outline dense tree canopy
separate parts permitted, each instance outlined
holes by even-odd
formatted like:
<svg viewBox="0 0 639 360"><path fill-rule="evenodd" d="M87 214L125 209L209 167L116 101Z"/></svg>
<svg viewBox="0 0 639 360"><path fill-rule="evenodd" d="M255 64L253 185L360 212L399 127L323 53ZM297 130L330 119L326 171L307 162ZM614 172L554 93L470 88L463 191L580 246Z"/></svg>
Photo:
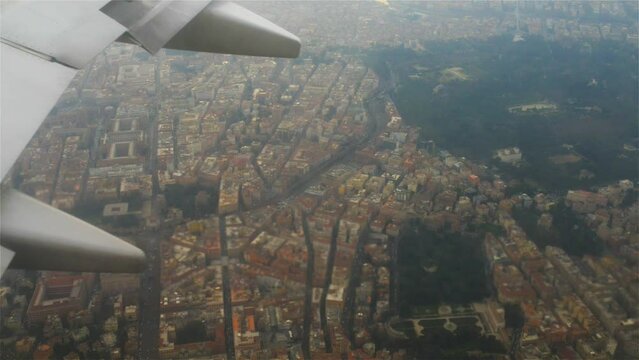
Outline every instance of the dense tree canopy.
<svg viewBox="0 0 639 360"><path fill-rule="evenodd" d="M430 42L423 52L417 53L407 49L379 49L369 56L369 61L381 77L394 88L393 96L402 116L411 124L422 126L422 135L455 154L488 162L496 149L518 145L524 156L524 161L518 168L494 162L505 173L516 179L532 178L544 188L553 190L601 184L624 178L637 179L636 157L623 150L623 144L635 142L639 109L636 99L639 95L636 85L638 77L636 48L623 42L603 41L595 43L573 42L551 42L531 36L523 42L514 43L509 35L481 41L460 40L448 42ZM559 110L552 112L534 112L523 115L509 112L509 107L538 102L549 102L557 105ZM576 153L582 158L572 163L555 163L548 157ZM444 76L451 67L461 68L467 79ZM593 173L594 177L579 177L581 169Z"/></svg>
<svg viewBox="0 0 639 360"><path fill-rule="evenodd" d="M481 300L489 294L486 275L484 269L484 260L481 250L481 240L457 233L435 232L429 230L421 224L416 223L407 228L400 240L399 254L400 288L400 302L402 315L409 315L411 307L427 305L437 305L443 303L463 304Z"/></svg>

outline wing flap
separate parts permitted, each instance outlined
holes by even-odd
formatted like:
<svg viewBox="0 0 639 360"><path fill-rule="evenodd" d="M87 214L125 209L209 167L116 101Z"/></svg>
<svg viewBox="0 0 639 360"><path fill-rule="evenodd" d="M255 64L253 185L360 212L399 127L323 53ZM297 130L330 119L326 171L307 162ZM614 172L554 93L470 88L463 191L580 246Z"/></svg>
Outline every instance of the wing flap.
<svg viewBox="0 0 639 360"><path fill-rule="evenodd" d="M7 248L16 253L10 266L18 268L45 270L97 272L139 272L145 268L145 256L142 250L108 233L81 220L14 190L2 191L0 241L3 248Z"/></svg>
<svg viewBox="0 0 639 360"><path fill-rule="evenodd" d="M4 247L0 246L0 278L6 269L7 269L11 262L15 254L13 251Z"/></svg>
<svg viewBox="0 0 639 360"><path fill-rule="evenodd" d="M127 29L98 10L108 1L104 0L87 1L3 1L1 5L2 15L2 38L38 52L50 56L60 62L76 68L81 68L110 43L114 41Z"/></svg>
<svg viewBox="0 0 639 360"><path fill-rule="evenodd" d="M148 0L139 2L130 2L112 1L100 10L129 29L118 41L139 44L152 54L163 47L171 49L245 55L283 57L293 58L298 56L301 46L299 38L268 20L236 4L222 1L202 2L174 1L158 3L154 0Z"/></svg>
<svg viewBox="0 0 639 360"><path fill-rule="evenodd" d="M206 1L169 1L159 2L152 0L148 1L134 2L112 1L100 10L127 28L127 35L153 55L162 48L164 44L176 34L203 9L208 5Z"/></svg>
<svg viewBox="0 0 639 360"><path fill-rule="evenodd" d="M2 77L0 93L0 178L4 179L7 173L77 71L109 44L126 32L125 38L141 45L152 54L162 48L259 56L298 57L301 45L299 38L265 19L237 5L225 2L175 1L144 0L123 2L119 1L95 0L86 2L53 1L41 2L0 2L0 10L3 20L1 24L0 73ZM17 267L48 270L126 272L140 271L144 266L144 253L139 249L91 225L14 190L3 190L1 194L0 243L0 270L4 271L8 262Z"/></svg>
<svg viewBox="0 0 639 360"><path fill-rule="evenodd" d="M39 127L42 122L78 70L58 64L6 44L2 42L0 54L1 64L0 69L2 77L0 103L0 178L4 178L10 168Z"/></svg>
<svg viewBox="0 0 639 360"><path fill-rule="evenodd" d="M260 16L236 4L227 2L213 1L189 23L164 45L165 48L196 51L234 54L239 55L266 56L277 57L294 58L299 55L301 44L299 38L284 29Z"/></svg>

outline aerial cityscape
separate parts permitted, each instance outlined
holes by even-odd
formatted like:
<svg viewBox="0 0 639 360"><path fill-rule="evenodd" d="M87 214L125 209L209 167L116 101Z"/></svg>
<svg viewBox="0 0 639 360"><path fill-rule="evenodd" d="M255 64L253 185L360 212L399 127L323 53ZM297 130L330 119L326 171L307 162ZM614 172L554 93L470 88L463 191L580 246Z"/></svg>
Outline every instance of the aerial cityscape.
<svg viewBox="0 0 639 360"><path fill-rule="evenodd" d="M240 3L298 35L304 44L299 59L283 59L163 50L152 56L138 46L114 43L79 72L13 167L9 185L120 237L145 251L148 265L141 274L74 273L9 269L0 281L0 359L395 359L639 359L639 76L639 4L635 1L437 1L401 2L383 1L244 1Z"/></svg>

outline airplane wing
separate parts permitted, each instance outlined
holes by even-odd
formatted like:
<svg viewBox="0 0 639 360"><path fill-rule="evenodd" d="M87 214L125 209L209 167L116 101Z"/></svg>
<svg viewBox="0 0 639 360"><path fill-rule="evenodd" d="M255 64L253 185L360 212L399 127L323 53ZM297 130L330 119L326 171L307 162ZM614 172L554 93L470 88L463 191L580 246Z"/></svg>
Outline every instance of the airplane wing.
<svg viewBox="0 0 639 360"><path fill-rule="evenodd" d="M235 4L221 1L97 0L72 2L71 1L0 1L0 47L0 102L0 178L4 179L20 154L76 73L112 42L119 41L136 44L153 54L162 48L259 56L298 57L301 45L297 37L265 19ZM144 253L139 249L103 231L16 191L3 188L1 192L0 245L0 275L8 265L45 270L128 272L140 271L144 266Z"/></svg>

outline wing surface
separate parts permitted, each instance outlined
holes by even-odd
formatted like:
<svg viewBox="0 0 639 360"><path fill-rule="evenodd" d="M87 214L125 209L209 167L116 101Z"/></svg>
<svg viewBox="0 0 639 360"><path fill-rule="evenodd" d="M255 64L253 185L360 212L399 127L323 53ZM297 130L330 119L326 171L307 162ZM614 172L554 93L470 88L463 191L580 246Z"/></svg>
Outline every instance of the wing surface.
<svg viewBox="0 0 639 360"><path fill-rule="evenodd" d="M10 249L16 253L11 265L17 267L67 271L104 272L134 272L141 271L145 264L144 253L138 248L92 225L15 190L6 190L1 197L2 225L0 231L2 246Z"/></svg>
<svg viewBox="0 0 639 360"><path fill-rule="evenodd" d="M10 168L39 127L41 123L74 76L78 70L50 61L2 42L0 50L0 74L1 78L0 99L0 144L1 148L0 157L0 169L2 179L6 175Z"/></svg>
<svg viewBox="0 0 639 360"><path fill-rule="evenodd" d="M294 58L299 56L301 45L299 38L264 18L234 3L214 1L201 12L168 42L164 47L173 49L223 53L242 55Z"/></svg>
<svg viewBox="0 0 639 360"><path fill-rule="evenodd" d="M120 36L126 28L98 10L109 1L102 0L92 0L90 1L2 1L0 10L2 15L1 30L3 42L9 42L49 57L58 62L77 69L81 68L107 46Z"/></svg>
<svg viewBox="0 0 639 360"><path fill-rule="evenodd" d="M297 37L265 19L235 4L220 1L146 0L123 1L119 0L63 1L0 1L1 23L0 80L0 178L4 179L20 154L76 73L112 42L117 40L136 44L153 54L163 47L175 49L260 56L297 57L300 50L300 42ZM142 251L114 236L14 190L1 189L2 217L0 221L0 276L10 261L12 266L46 270L129 272L141 271L144 263L144 255Z"/></svg>

